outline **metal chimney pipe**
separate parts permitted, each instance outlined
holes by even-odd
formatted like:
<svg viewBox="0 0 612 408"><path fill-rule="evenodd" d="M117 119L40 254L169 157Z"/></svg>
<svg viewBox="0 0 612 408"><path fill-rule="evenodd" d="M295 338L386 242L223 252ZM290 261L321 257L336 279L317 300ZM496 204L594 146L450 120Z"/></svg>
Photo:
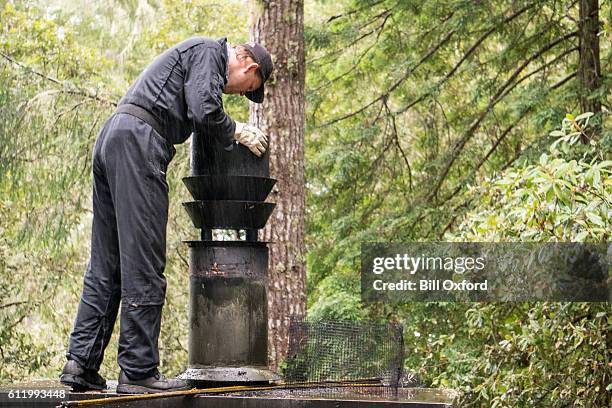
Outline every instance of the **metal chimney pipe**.
<svg viewBox="0 0 612 408"><path fill-rule="evenodd" d="M271 212L272 204L263 203L275 181L269 178L268 154L258 158L242 145L236 145L228 152L212 137L194 134L192 138L190 171L192 175L183 179L195 200L184 204L195 226L201 229L201 241L189 241L189 271L190 279L188 368L180 377L197 384L260 383L279 379L278 375L267 369L267 275L268 253L267 243L257 241L257 229L264 225ZM246 240L216 241L212 239L212 229L246 230Z"/></svg>

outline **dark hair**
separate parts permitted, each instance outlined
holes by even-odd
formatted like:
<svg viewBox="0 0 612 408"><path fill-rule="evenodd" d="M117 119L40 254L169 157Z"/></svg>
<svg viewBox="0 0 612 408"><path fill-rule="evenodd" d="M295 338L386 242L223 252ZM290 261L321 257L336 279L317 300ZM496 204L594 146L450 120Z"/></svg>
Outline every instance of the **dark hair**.
<svg viewBox="0 0 612 408"><path fill-rule="evenodd" d="M235 47L236 57L250 58L254 63L256 60L253 54L250 50L245 47L241 45L239 45ZM263 83L264 80L263 75L259 67L258 67L256 72L258 73Z"/></svg>
<svg viewBox="0 0 612 408"><path fill-rule="evenodd" d="M253 54L245 47L241 45L239 45L235 47L236 55L238 56L247 57L255 61L255 58Z"/></svg>

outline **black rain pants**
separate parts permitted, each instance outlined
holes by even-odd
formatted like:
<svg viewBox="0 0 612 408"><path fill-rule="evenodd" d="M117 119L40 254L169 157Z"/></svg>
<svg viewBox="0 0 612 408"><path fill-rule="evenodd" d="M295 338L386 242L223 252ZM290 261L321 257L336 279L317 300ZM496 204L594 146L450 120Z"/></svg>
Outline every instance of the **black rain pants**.
<svg viewBox="0 0 612 408"><path fill-rule="evenodd" d="M168 217L168 187L165 177L167 167L175 153L174 147L142 120L125 113L115 113L103 126L93 149L93 219L91 243L91 256L84 278L84 285L75 323L70 339L67 357L92 370L99 370L105 349L109 342L121 302L118 364L131 379L145 378L154 374L159 363L158 340L166 287L164 272L166 257L166 229Z"/></svg>

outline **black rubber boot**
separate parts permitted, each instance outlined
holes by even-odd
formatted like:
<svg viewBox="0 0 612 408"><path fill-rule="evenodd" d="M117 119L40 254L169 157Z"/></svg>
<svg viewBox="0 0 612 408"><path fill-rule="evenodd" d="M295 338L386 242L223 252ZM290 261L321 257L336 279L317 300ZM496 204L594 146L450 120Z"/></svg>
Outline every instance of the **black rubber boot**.
<svg viewBox="0 0 612 408"><path fill-rule="evenodd" d="M73 391L100 390L104 390L106 387L106 380L95 371L86 369L84 368L74 360L68 360L64 367L59 381L63 384L71 387Z"/></svg>
<svg viewBox="0 0 612 408"><path fill-rule="evenodd" d="M151 377L139 380L132 380L121 370L116 391L120 394L138 394L157 393L174 391L185 390L190 388L185 381L178 379L166 379L162 374L158 373Z"/></svg>

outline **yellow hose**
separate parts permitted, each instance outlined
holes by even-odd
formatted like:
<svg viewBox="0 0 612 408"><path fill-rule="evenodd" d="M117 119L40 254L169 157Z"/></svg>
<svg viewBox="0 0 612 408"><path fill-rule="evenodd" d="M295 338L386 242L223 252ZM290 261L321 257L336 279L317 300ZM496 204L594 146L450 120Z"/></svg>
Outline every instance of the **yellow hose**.
<svg viewBox="0 0 612 408"><path fill-rule="evenodd" d="M233 392L244 391L257 391L277 389L305 388L310 387L365 387L382 386L378 380L377 382L367 383L328 382L309 382L290 384L285 384L266 386L232 386L202 389L193 388L195 389L149 394L129 395L114 397L62 402L61 407L78 407L108 404L150 399L164 398L186 396L204 394L209 394Z"/></svg>

